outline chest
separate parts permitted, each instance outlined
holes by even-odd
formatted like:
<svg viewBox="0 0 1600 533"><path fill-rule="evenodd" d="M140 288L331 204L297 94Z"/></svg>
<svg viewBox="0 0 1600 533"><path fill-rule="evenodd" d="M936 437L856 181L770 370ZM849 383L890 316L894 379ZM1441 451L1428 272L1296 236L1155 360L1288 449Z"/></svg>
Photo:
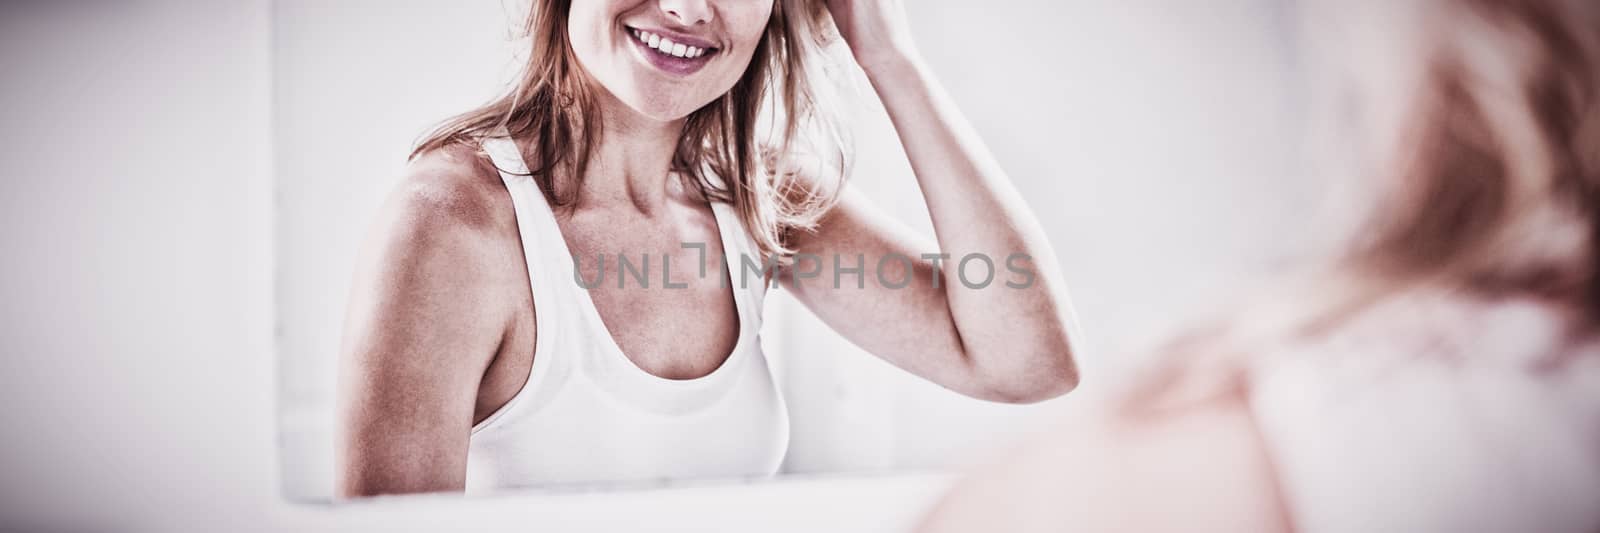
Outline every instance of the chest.
<svg viewBox="0 0 1600 533"><path fill-rule="evenodd" d="M728 281L725 264L726 250L716 217L709 207L664 212L652 217L600 212L578 213L557 217L563 237L574 257L575 279L562 281L574 283L579 292L587 295L615 346L641 370L668 379L689 379L707 375L720 366L737 344L741 325L735 284Z"/></svg>

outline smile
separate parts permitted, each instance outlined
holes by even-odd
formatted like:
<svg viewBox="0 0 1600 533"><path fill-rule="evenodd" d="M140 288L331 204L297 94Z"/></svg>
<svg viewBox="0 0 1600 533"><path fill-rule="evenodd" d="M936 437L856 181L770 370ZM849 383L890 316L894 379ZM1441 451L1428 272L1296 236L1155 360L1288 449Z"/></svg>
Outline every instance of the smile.
<svg viewBox="0 0 1600 533"><path fill-rule="evenodd" d="M628 27L628 32L646 60L659 69L675 75L687 75L700 70L719 50L701 41L680 37L676 39L672 37L644 30Z"/></svg>

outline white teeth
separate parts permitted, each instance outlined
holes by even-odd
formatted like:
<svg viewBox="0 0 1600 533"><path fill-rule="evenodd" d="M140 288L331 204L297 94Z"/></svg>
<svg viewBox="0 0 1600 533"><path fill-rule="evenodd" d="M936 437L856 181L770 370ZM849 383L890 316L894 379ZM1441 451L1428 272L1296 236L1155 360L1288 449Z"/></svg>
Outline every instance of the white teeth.
<svg viewBox="0 0 1600 533"><path fill-rule="evenodd" d="M642 43L665 54L685 58L695 58L703 56L707 51L706 49L692 46L688 46L681 43L675 43L669 39L643 30L633 30L634 36Z"/></svg>

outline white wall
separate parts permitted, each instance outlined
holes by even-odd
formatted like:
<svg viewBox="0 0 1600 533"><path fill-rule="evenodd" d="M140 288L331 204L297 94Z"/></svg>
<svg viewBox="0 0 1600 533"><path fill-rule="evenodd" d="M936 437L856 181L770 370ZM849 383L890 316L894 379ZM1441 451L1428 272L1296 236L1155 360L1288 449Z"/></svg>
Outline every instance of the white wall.
<svg viewBox="0 0 1600 533"><path fill-rule="evenodd" d="M248 526L275 497L271 325L270 182L266 3L258 1L217 3L7 3L0 7L0 95L0 154L4 192L0 197L0 249L5 250L5 275L0 277L4 333L0 335L0 425L7 435L0 459L0 527L69 519L99 529L203 524Z"/></svg>
<svg viewBox="0 0 1600 533"><path fill-rule="evenodd" d="M0 530L49 523L124 530L200 530L530 528L589 530L871 531L903 525L943 483L942 478L822 479L748 487L720 485L678 490L475 499L409 498L332 509L287 503L281 495L312 485L278 469L277 409L322 401L316 380L296 380L337 342L335 334L307 326L336 327L349 252L338 236L366 218L408 142L425 123L480 99L499 74L499 34L478 31L499 9L493 2L238 2L0 3L0 88L1 248L6 251L0 347L0 422L8 433L0 468ZM1292 225L1286 216L1307 194L1288 173L1285 140L1293 135L1285 56L1266 2L1088 4L1039 0L983 9L953 1L916 3L914 24L937 71L1036 206L1060 250L1085 328L1098 349L1085 356L1091 378L1116 364L1099 355L1132 342L1169 311L1203 306L1206 294L1278 251ZM813 396L795 396L797 448L791 469L941 465L1053 408L1016 409L965 402L822 341L787 343L789 387L814 382ZM882 198L897 198L909 182L862 178ZM977 47L940 36L971 36L974 27L994 28ZM815 326L797 319L781 335L798 342ZM864 176L897 164L881 159L860 164ZM296 236L321 230L331 237L320 245ZM380 92L361 91L373 79L396 82ZM916 206L897 202L896 212L913 217Z"/></svg>

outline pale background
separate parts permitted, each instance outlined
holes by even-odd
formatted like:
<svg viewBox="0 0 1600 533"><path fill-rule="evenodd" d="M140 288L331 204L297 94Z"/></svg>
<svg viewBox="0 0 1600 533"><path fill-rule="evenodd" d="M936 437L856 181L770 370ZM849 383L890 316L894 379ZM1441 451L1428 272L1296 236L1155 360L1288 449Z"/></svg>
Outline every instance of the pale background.
<svg viewBox="0 0 1600 533"><path fill-rule="evenodd" d="M8 3L0 6L4 188L0 235L8 274L0 279L5 306L0 421L7 429L0 527L50 523L139 530L219 530L371 528L428 530L485 525L579 529L875 530L901 527L943 486L944 477L815 478L756 487L718 486L610 494L532 495L482 499L406 498L333 509L286 502L325 494L328 468L324 416L353 246L419 130L490 95L509 67L500 0L302 1L239 0L227 2ZM1179 317L1203 310L1268 261L1293 252L1314 192L1294 165L1301 91L1288 19L1277 2L926 1L912 3L913 26L931 64L1038 212L1059 252L1088 343L1081 357L1089 384L1127 364L1118 354ZM802 312L775 301L767 340L782 367L796 434L786 468L798 472L920 469L958 464L1047 418L1065 399L1027 407L984 405L907 378L827 335ZM858 182L907 220L920 214L886 124L869 114L858 127Z"/></svg>

